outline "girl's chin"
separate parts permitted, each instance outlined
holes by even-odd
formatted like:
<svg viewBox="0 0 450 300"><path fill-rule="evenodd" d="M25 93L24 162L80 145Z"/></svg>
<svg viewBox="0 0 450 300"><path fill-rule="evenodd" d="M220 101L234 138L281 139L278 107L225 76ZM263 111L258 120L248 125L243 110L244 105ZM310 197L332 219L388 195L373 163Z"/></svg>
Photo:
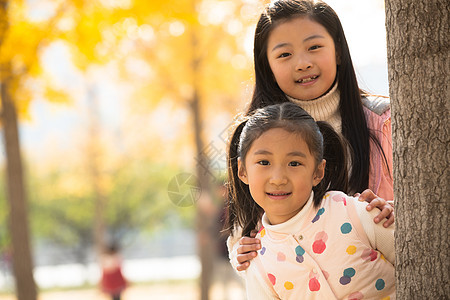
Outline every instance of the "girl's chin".
<svg viewBox="0 0 450 300"><path fill-rule="evenodd" d="M327 94L328 91L327 91L323 93L317 93L305 95L304 94L302 98L296 98L303 101L312 101L322 97L326 94Z"/></svg>
<svg viewBox="0 0 450 300"><path fill-rule="evenodd" d="M288 95L293 98L302 101L308 101L315 100L327 94L328 90L324 91L319 91L317 92L311 91L303 93L298 93L295 95Z"/></svg>

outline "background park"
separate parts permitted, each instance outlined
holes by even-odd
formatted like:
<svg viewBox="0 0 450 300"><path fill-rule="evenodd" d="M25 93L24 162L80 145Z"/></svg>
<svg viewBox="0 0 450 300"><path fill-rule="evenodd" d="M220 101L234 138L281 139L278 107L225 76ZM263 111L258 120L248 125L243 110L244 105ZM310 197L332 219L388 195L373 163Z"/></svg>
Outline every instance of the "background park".
<svg viewBox="0 0 450 300"><path fill-rule="evenodd" d="M253 35L256 21L267 0L186 0L164 1L124 0L0 0L0 84L2 145L0 159L0 275L0 300L108 299L99 289L99 252L111 241L119 242L123 260L123 273L130 283L122 298L126 300L156 299L245 299L242 283L223 255L224 238L220 233L220 222L223 205L223 181L226 176L225 149L229 129L236 114L242 111L251 96L253 84ZM398 297L402 299L442 299L449 295L448 252L448 178L448 71L449 67L448 18L449 7L446 1L418 1L414 6L405 0L328 0L343 24L361 87L373 93L390 96L393 114L394 163ZM439 163L442 168L429 167ZM431 284L427 278L436 278Z"/></svg>

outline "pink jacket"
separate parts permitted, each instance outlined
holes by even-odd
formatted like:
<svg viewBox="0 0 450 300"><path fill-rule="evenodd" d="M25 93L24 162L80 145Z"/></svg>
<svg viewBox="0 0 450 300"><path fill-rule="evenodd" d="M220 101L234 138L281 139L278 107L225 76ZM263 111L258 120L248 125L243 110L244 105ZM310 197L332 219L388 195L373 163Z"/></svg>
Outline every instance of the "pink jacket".
<svg viewBox="0 0 450 300"><path fill-rule="evenodd" d="M364 110L369 130L378 138L387 160L387 167L385 163L383 156L375 145L373 141L370 142L371 153L369 177L369 188L380 197L386 200L394 200L393 189L393 165L391 117L389 98L379 97L370 97L368 98L363 98Z"/></svg>

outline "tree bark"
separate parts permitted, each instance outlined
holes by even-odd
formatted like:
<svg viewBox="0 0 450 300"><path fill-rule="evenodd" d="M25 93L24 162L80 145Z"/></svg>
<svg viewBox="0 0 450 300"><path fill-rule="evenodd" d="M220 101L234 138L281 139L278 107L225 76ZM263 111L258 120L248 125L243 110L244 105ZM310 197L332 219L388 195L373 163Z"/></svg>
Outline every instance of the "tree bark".
<svg viewBox="0 0 450 300"><path fill-rule="evenodd" d="M13 253L13 269L15 277L16 293L18 300L34 300L38 297L33 276L33 262L31 253L27 202L25 188L19 138L17 115L16 108L12 99L10 91L10 86L11 78L4 75L11 74L11 67L9 63L4 63L1 69L3 76L1 83L2 119L4 142L6 152L7 188L7 196L10 209L9 218L9 222Z"/></svg>
<svg viewBox="0 0 450 300"><path fill-rule="evenodd" d="M198 252L200 259L201 266L200 283L200 300L208 300L210 289L212 283L214 252L214 237L212 236L213 230L213 215L210 208L212 207L210 186L208 177L209 171L207 158L202 152L204 149L203 145L204 145L201 133L202 132L200 106L197 91L194 91L194 95L191 104L195 134L197 161L197 168L196 172L201 191L201 195L197 202L197 242Z"/></svg>
<svg viewBox="0 0 450 300"><path fill-rule="evenodd" d="M199 28L198 24L194 23L191 28L190 34L191 40L191 67L192 85L193 89L190 103L190 107L193 119L193 125L196 153L196 173L201 190L200 196L196 203L197 213L196 217L197 237L197 249L201 264L200 285L200 300L206 300L210 299L210 290L212 282L213 273L214 249L214 213L211 196L210 177L209 158L203 153L205 145L202 134L203 130L202 121L200 91L201 63L202 59L198 45ZM197 0L192 0L192 14L196 15Z"/></svg>
<svg viewBox="0 0 450 300"><path fill-rule="evenodd" d="M396 265L397 299L446 299L450 295L448 251L449 247L448 238L449 150L449 90L448 77L450 50L448 35L449 31L449 8L447 0L385 0L386 10L387 45L388 67L392 113L394 164L394 185L396 224Z"/></svg>

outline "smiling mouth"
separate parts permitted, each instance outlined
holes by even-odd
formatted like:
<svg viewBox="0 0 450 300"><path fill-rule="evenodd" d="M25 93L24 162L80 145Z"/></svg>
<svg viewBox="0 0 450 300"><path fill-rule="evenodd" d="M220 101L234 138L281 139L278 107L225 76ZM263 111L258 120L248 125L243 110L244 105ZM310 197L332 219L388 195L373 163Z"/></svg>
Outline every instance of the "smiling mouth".
<svg viewBox="0 0 450 300"><path fill-rule="evenodd" d="M295 82L299 83L307 83L312 81L318 78L320 76L316 75L308 78L300 79Z"/></svg>
<svg viewBox="0 0 450 300"><path fill-rule="evenodd" d="M292 194L290 193L266 193L270 196L286 196Z"/></svg>

